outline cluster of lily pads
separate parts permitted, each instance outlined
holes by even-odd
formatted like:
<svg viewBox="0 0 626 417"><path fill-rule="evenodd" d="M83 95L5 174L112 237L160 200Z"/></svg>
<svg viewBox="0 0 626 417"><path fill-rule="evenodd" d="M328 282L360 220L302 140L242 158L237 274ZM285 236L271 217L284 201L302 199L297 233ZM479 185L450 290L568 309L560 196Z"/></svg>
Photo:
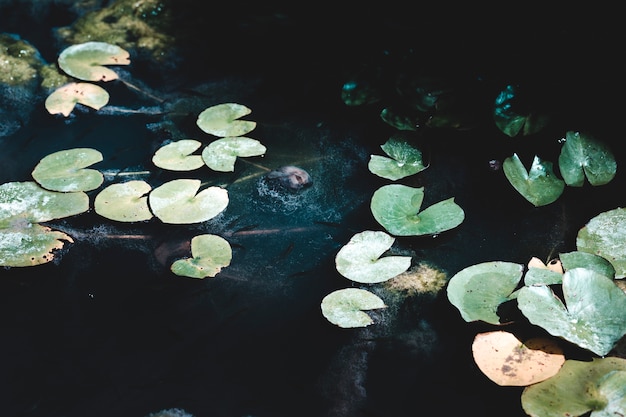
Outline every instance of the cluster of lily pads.
<svg viewBox="0 0 626 417"><path fill-rule="evenodd" d="M412 187L401 184L387 184L376 190L371 199L370 206L373 217L387 232L367 230L356 234L338 252L335 258L337 271L343 276L354 282L365 284L375 284L385 282L405 272L411 267L412 258L407 256L381 256L391 249L395 241L395 236L412 236L435 235L454 228L461 224L466 216L463 209L455 203L453 197L434 204L421 211L424 195L424 187ZM322 314L332 323L343 328L364 327L374 323L371 317L363 311L385 308L386 304L381 298L366 289L358 288L345 288L333 292L324 297L321 304ZM371 155L368 167L373 174L394 181L416 174L427 168L423 161L422 152L404 139L392 137L380 146L387 156Z"/></svg>

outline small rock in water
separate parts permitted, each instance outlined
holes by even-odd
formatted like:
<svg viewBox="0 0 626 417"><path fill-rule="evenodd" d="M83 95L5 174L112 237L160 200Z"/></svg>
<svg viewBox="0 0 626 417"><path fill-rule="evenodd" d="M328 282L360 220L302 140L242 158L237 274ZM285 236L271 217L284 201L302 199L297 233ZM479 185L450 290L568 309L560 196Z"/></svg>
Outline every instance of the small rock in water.
<svg viewBox="0 0 626 417"><path fill-rule="evenodd" d="M268 173L265 177L268 183L293 191L298 191L312 184L312 180L309 174L304 170L295 166L282 166Z"/></svg>

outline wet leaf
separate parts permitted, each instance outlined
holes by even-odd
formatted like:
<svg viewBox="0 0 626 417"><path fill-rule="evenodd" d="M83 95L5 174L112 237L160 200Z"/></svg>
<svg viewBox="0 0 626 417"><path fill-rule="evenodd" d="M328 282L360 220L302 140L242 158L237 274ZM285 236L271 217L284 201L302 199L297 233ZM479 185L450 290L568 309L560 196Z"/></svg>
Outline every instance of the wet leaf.
<svg viewBox="0 0 626 417"><path fill-rule="evenodd" d="M473 357L480 370L490 379L500 386L527 386L548 379L557 373L565 361L562 350L554 340L546 338L536 338L530 339L523 343L512 334L503 330L476 334L472 347Z"/></svg>
<svg viewBox="0 0 626 417"><path fill-rule="evenodd" d="M109 96L108 92L98 85L87 83L70 83L58 88L47 97L45 101L45 107L50 114L61 114L68 117L78 103L94 109L98 110L107 104L109 100Z"/></svg>
<svg viewBox="0 0 626 417"><path fill-rule="evenodd" d="M461 207L456 204L452 198L439 202L420 212L421 205L424 197L424 187L414 188L399 184L391 184L382 187L375 191L371 200L371 210L374 217L390 234L398 236L411 236L437 234L454 228L463 222L465 215Z"/></svg>
<svg viewBox="0 0 626 417"><path fill-rule="evenodd" d="M65 192L90 191L99 187L104 181L103 175L97 170L85 168L103 160L102 154L96 150L88 148L76 148L74 149L64 150L52 153L41 159L32 172L33 178L44 188L54 191Z"/></svg>
<svg viewBox="0 0 626 417"><path fill-rule="evenodd" d="M518 285L523 273L523 265L500 261L491 261L470 266L458 272L450 279L447 289L448 299L459 311L463 319L468 322L480 320L492 324L500 324L500 318L497 314L498 306L503 303L512 299L512 295Z"/></svg>
<svg viewBox="0 0 626 417"><path fill-rule="evenodd" d="M86 42L80 44L72 45L61 52L58 58L59 67L66 73L71 76L84 81L110 81L118 78L119 74L103 65L126 65L130 64L129 53L120 47L103 42Z"/></svg>
<svg viewBox="0 0 626 417"><path fill-rule="evenodd" d="M531 323L543 328L551 334L569 341L600 356L604 356L611 350L618 340L626 334L626 294L615 284L613 280L594 271L582 268L567 270L563 276L562 289L565 305L547 285L524 287L519 291L517 299L519 308Z"/></svg>
<svg viewBox="0 0 626 417"><path fill-rule="evenodd" d="M149 208L147 196L151 189L150 185L144 181L136 180L133 180L122 183L112 184L105 188L95 197L94 206L96 213L108 219L123 222L132 222L145 221L151 219L153 215Z"/></svg>
<svg viewBox="0 0 626 417"><path fill-rule="evenodd" d="M200 129L207 133L220 137L235 137L244 135L254 130L256 126L256 122L243 120L237 120L251 113L251 109L243 105L235 103L223 103L208 108L201 112L197 119L197 124Z"/></svg>
<svg viewBox="0 0 626 417"><path fill-rule="evenodd" d="M626 384L625 374L626 368L626 359L611 357L606 358L595 358L591 361L566 360L557 374L551 378L525 388L521 397L522 407L527 414L532 417L547 417L580 416L591 411L591 417L615 417L623 413L624 408L615 408L624 403L624 388Z"/></svg>
<svg viewBox="0 0 626 417"><path fill-rule="evenodd" d="M615 269L611 263L606 259L595 254L581 251L574 251L567 253L561 253L559 256L562 262L563 267L567 270L577 268L584 268L592 270L598 273L611 278L615 278Z"/></svg>
<svg viewBox="0 0 626 417"><path fill-rule="evenodd" d="M180 224L188 224L204 222L220 214L227 206L229 201L227 190L216 186L209 187L198 192L201 184L200 180L190 179L176 179L168 182L154 189L148 196L149 205L155 216L165 223Z"/></svg>
<svg viewBox="0 0 626 417"><path fill-rule="evenodd" d="M422 159L422 154L420 150L415 148L405 140L390 138L386 143L381 146L382 150L390 157L375 155L371 155L368 167L370 172L383 178L389 179L394 181L417 173L425 169Z"/></svg>
<svg viewBox="0 0 626 417"><path fill-rule="evenodd" d="M513 156L506 158L503 164L503 169L506 177L513 186L521 195L535 206L543 206L551 203L557 200L563 192L565 185L564 181L558 178L554 175L552 162L542 161L535 155L531 168L528 172L520 160L517 154L513 154Z"/></svg>
<svg viewBox="0 0 626 417"><path fill-rule="evenodd" d="M382 309L386 307L382 299L370 292L362 289L352 288L337 290L324 297L321 303L321 308L323 316L330 322L342 328L348 328L365 327L373 324L372 318L362 310Z"/></svg>
<svg viewBox="0 0 626 417"><path fill-rule="evenodd" d="M576 241L577 250L580 251L594 254L606 259L611 263L615 270L615 278L622 278L626 277L626 208L617 208L599 214L590 220L584 227L579 230Z"/></svg>
<svg viewBox="0 0 626 417"><path fill-rule="evenodd" d="M543 129L549 122L549 117L534 111L525 111L521 110L520 102L519 95L520 97L519 87L511 85L507 85L496 97L494 108L494 117L495 123L499 130L511 137L519 135L526 136L536 133Z"/></svg>
<svg viewBox="0 0 626 417"><path fill-rule="evenodd" d="M567 131L566 136L566 140L561 150L559 158L559 168L562 176L566 184L570 186L583 187L585 176L593 187L609 183L616 176L617 164L613 154L607 145L597 140L589 134L581 134L578 132Z"/></svg>
<svg viewBox="0 0 626 417"><path fill-rule="evenodd" d="M229 243L221 237L216 235L205 234L193 237L191 241L191 247L192 257L175 261L171 267L172 272L180 276L202 279L208 277L214 277L225 267L229 266L232 259L232 250Z"/></svg>
<svg viewBox="0 0 626 417"><path fill-rule="evenodd" d="M153 162L157 167L174 171L189 171L197 169L205 165L201 155L193 155L193 153L201 147L202 143L198 141L190 139L184 139L168 143L156 151L152 159Z"/></svg>
<svg viewBox="0 0 626 417"><path fill-rule="evenodd" d="M261 144L258 140L252 139L245 137L228 137L212 141L202 152L202 158L207 166L215 171L226 172L230 172L234 171L234 167L237 157L241 157L262 156L266 151L266 147Z"/></svg>
<svg viewBox="0 0 626 417"><path fill-rule="evenodd" d="M65 242L73 242L72 238L68 235L60 231L56 231L44 226L37 224L28 224L28 227L15 227L8 229L0 229L0 266L7 267L28 267L43 264L51 261L55 256L54 252L64 246Z"/></svg>
<svg viewBox="0 0 626 417"><path fill-rule="evenodd" d="M384 232L376 231L366 231L355 234L349 242L340 249L336 256L336 268L343 276L355 282L368 283L377 283L386 281L406 271L411 266L411 257L391 256L380 258L393 244L395 239Z"/></svg>

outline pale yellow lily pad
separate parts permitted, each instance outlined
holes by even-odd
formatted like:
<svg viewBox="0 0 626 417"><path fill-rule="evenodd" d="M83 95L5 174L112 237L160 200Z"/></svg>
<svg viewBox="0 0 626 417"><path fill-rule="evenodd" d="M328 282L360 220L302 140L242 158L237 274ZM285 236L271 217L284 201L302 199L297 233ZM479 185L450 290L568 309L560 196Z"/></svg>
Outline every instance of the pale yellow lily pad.
<svg viewBox="0 0 626 417"><path fill-rule="evenodd" d="M132 180L127 182L112 184L105 188L95 197L94 204L94 208L97 214L109 219L122 222L130 222L145 221L151 219L153 215L149 208L147 195L151 190L151 186L144 181L138 180Z"/></svg>
<svg viewBox="0 0 626 417"><path fill-rule="evenodd" d="M230 244L220 236L207 234L196 236L191 240L191 247L192 257L178 260L173 263L170 270L177 275L201 279L208 277L215 277L225 267L229 266L232 259L232 250Z"/></svg>
<svg viewBox="0 0 626 417"><path fill-rule="evenodd" d="M37 224L29 224L28 227L24 227L8 229L0 228L0 265L4 267L26 267L39 265L49 262L54 259L56 251L62 248L66 242L73 242L72 238L64 232L53 230L51 228Z"/></svg>
<svg viewBox="0 0 626 417"><path fill-rule="evenodd" d="M58 88L47 97L45 101L45 108L51 114L61 114L67 118L78 103L94 109L98 110L107 104L109 100L109 93L101 87L97 85L89 83L70 83Z"/></svg>
<svg viewBox="0 0 626 417"><path fill-rule="evenodd" d="M188 224L204 222L218 215L227 207L229 201L227 189L215 186L210 187L198 192L202 181L194 179L176 179L168 182L154 189L148 196L149 205L155 216L165 223L180 224Z"/></svg>
<svg viewBox="0 0 626 417"><path fill-rule="evenodd" d="M205 163L201 155L194 155L192 154L202 146L202 142L192 139L184 139L168 143L157 150L152 159L153 162L157 167L174 171L190 171L202 167Z"/></svg>
<svg viewBox="0 0 626 417"><path fill-rule="evenodd" d="M254 130L256 126L256 122L243 120L237 120L251 113L251 109L243 105L235 103L224 103L219 105L211 106L200 113L197 119L197 124L200 129L207 133L220 137L235 137L244 135Z"/></svg>
<svg viewBox="0 0 626 417"><path fill-rule="evenodd" d="M102 42L96 42L92 41L70 46L61 52L58 58L59 67L66 73L71 76L84 81L102 81L107 82L118 78L119 74L103 65L130 65L129 53L118 46Z"/></svg>
<svg viewBox="0 0 626 417"><path fill-rule="evenodd" d="M503 330L476 334L472 347L474 359L479 368L486 376L497 384L503 386L527 386L547 379L558 373L565 360L562 350L553 339L545 338L536 338L530 339L523 343L512 334Z"/></svg>
<svg viewBox="0 0 626 417"><path fill-rule="evenodd" d="M365 327L374 323L373 319L366 313L362 310L369 310L386 308L384 301L376 295L366 290L355 288L344 288L346 289L337 290L324 297L321 303L321 308L323 316L330 322L340 327L345 328Z"/></svg>
<svg viewBox="0 0 626 417"><path fill-rule="evenodd" d="M86 168L103 160L103 156L99 151L89 148L75 148L65 150L57 151L42 158L32 171L32 176L37 182L41 186L49 190L63 192L91 191L96 189L104 182L103 174L94 169Z"/></svg>

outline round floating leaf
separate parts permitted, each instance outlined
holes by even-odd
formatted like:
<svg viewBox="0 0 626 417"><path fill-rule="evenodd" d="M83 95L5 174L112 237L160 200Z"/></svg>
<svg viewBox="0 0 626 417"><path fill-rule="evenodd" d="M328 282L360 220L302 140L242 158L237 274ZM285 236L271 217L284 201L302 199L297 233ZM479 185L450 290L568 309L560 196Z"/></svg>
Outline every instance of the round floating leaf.
<svg viewBox="0 0 626 417"><path fill-rule="evenodd" d="M561 253L559 256L563 266L567 270L577 268L584 268L596 271L598 273L611 278L615 278L615 269L611 263L606 259L600 256L591 253L579 251L574 251L567 253Z"/></svg>
<svg viewBox="0 0 626 417"><path fill-rule="evenodd" d="M423 164L421 151L410 145L407 141L394 138L390 138L386 143L381 146L382 150L390 157L385 157L377 155L371 155L368 167L371 173L387 179L396 180L418 173L426 168Z"/></svg>
<svg viewBox="0 0 626 417"><path fill-rule="evenodd" d="M403 236L437 234L453 228L462 223L465 215L461 207L456 204L452 198L436 203L423 211L419 212L424 196L424 187L414 188L399 184L391 184L382 187L375 191L371 201L371 210L375 219L392 235Z"/></svg>
<svg viewBox="0 0 626 417"><path fill-rule="evenodd" d="M517 299L519 308L530 322L543 328L551 334L562 338L602 356L610 352L616 342L626 334L626 295L611 279L591 270L580 268L567 270L563 276L562 288L565 306L548 286L540 286L524 287L519 291Z"/></svg>
<svg viewBox="0 0 626 417"><path fill-rule="evenodd" d="M562 176L566 184L570 186L582 187L586 176L590 184L594 186L603 185L608 183L614 178L617 168L617 164L613 154L607 145L586 134L568 131L566 134L566 140L561 150L559 158L559 168Z"/></svg>
<svg viewBox="0 0 626 417"><path fill-rule="evenodd" d="M513 154L513 156L506 158L503 164L503 169L506 177L516 190L527 200L537 207L549 204L557 200L563 192L565 185L564 181L558 178L554 175L552 162L542 161L535 155L531 168L528 172L520 160L517 154Z"/></svg>
<svg viewBox="0 0 626 417"><path fill-rule="evenodd" d="M364 231L353 236L347 244L340 249L336 256L336 268L343 276L353 281L364 283L377 283L386 281L404 272L410 267L411 261L411 257L394 256L379 257L393 245L395 239L384 232L376 231Z"/></svg>
<svg viewBox="0 0 626 417"><path fill-rule="evenodd" d="M94 208L97 214L109 219L122 222L133 222L149 220L153 217L148 205L147 196L151 189L150 185L144 181L137 180L134 180L123 183L111 184L100 192L96 197L94 201Z"/></svg>
<svg viewBox="0 0 626 417"><path fill-rule="evenodd" d="M184 139L169 143L163 146L156 151L152 159L153 163L158 167L165 169L176 171L189 171L197 169L205 165L201 155L191 155L201 147L202 143L198 141L190 139Z"/></svg>
<svg viewBox="0 0 626 417"><path fill-rule="evenodd" d="M89 166L103 160L102 154L96 150L88 148L77 148L59 151L48 155L40 160L32 172L33 178L44 188L54 191L66 192L87 191L93 190L99 187L103 183L104 177L99 171L91 169L83 169Z"/></svg>
<svg viewBox="0 0 626 417"><path fill-rule="evenodd" d="M323 298L321 305L322 314L328 321L342 328L348 328L365 327L374 323L372 318L362 310L382 309L386 307L382 299L370 292L365 290L354 288L347 288L332 292Z"/></svg>
<svg viewBox="0 0 626 417"><path fill-rule="evenodd" d="M7 267L24 267L33 266L46 263L52 260L55 256L54 251L62 248L65 242L73 242L72 238L68 235L60 231L55 231L49 228L36 224L25 223L23 227L18 227L14 224L12 229L0 229L0 266Z"/></svg>
<svg viewBox="0 0 626 417"><path fill-rule="evenodd" d="M59 67L66 73L71 76L84 81L110 81L118 78L117 73L103 65L126 65L130 64L129 53L120 47L103 42L87 42L70 46L61 52L58 58Z"/></svg>
<svg viewBox="0 0 626 417"><path fill-rule="evenodd" d="M624 404L624 389L626 382L624 375L626 368L626 359L611 357L606 358L595 358L590 362L571 360L566 360L559 372L551 378L525 388L521 397L522 407L529 416L536 417L547 417L580 416L591 411L591 417L615 417L623 413L623 407L615 413L616 405Z"/></svg>
<svg viewBox="0 0 626 417"><path fill-rule="evenodd" d="M50 114L61 114L68 117L77 103L81 104L94 109L98 110L107 104L109 100L109 96L108 92L98 85L87 83L71 83L58 88L47 97L45 101L45 107Z"/></svg>
<svg viewBox="0 0 626 417"><path fill-rule="evenodd" d="M266 151L266 147L257 140L244 137L228 137L213 141L202 151L202 158L208 167L216 171L225 172L230 172L234 171L234 167L237 157L241 157L262 156Z"/></svg>
<svg viewBox="0 0 626 417"><path fill-rule="evenodd" d="M447 289L447 295L449 300L459 311L464 320L468 322L480 320L492 324L500 324L500 319L497 314L498 306L503 303L510 300L522 276L524 265L507 262L493 261L470 266L456 273L449 281Z"/></svg>
<svg viewBox="0 0 626 417"><path fill-rule="evenodd" d="M89 197L84 192L66 193L55 192L42 188L36 182L8 182L0 185L0 228L10 228L22 226L26 223L38 223L71 216L85 212L89 209Z"/></svg>
<svg viewBox="0 0 626 417"><path fill-rule="evenodd" d="M206 221L220 214L227 206L229 201L227 190L216 186L209 187L198 193L201 184L200 180L190 179L178 179L166 183L154 189L149 195L148 199L150 207L155 216L165 223L180 224L188 224Z"/></svg>
<svg viewBox="0 0 626 417"><path fill-rule="evenodd" d="M243 105L235 103L225 103L213 106L206 109L200 113L197 119L197 124L200 129L207 133L220 137L233 137L245 135L255 129L257 123L252 121L237 120L251 113L251 109Z"/></svg>
<svg viewBox="0 0 626 417"><path fill-rule="evenodd" d="M626 277L626 208L617 208L600 214L590 220L578 233L576 243L578 251L588 252L602 257L608 260L613 266L615 270L615 278L622 278Z"/></svg>
<svg viewBox="0 0 626 417"><path fill-rule="evenodd" d="M220 272L222 268L230 265L232 258L232 251L229 243L224 239L215 235L208 234L196 236L191 240L191 246L192 258L177 260L172 264L171 269L176 275L202 279L208 277L214 277Z"/></svg>
<svg viewBox="0 0 626 417"><path fill-rule="evenodd" d="M503 386L527 386L548 379L557 373L565 361L562 350L552 339L544 338L533 338L523 343L512 334L504 331L494 331L476 335L472 345L472 350L474 359L479 368L486 376L497 384Z"/></svg>

